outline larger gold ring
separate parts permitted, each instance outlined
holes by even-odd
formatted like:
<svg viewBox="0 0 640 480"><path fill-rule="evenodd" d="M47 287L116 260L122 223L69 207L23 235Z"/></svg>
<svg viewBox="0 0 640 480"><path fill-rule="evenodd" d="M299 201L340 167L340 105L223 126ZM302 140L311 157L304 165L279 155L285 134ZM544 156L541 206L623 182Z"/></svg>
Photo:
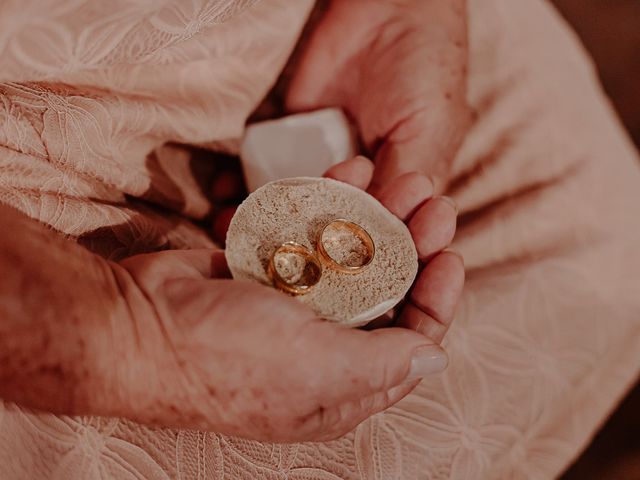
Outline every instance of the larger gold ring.
<svg viewBox="0 0 640 480"><path fill-rule="evenodd" d="M367 231L356 223L343 219L336 219L325 225L319 235L316 248L322 261L328 266L341 272L353 274L360 273L372 263L375 255L375 244Z"/></svg>
<svg viewBox="0 0 640 480"><path fill-rule="evenodd" d="M322 266L313 252L308 248L294 242L288 242L283 244L275 250L270 259L268 270L274 285L281 290L294 295L303 295L309 292L320 280L322 273ZM302 263L295 259L302 259Z"/></svg>

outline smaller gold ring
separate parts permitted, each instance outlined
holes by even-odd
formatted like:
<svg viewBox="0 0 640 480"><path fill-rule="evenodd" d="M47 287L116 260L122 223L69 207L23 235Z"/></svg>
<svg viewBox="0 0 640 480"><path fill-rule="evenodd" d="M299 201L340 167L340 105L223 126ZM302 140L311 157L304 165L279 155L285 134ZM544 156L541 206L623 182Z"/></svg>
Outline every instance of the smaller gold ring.
<svg viewBox="0 0 640 480"><path fill-rule="evenodd" d="M369 233L361 226L353 222L343 219L336 219L326 224L321 231L319 235L316 248L322 261L328 266L341 272L346 273L355 274L360 273L368 267L373 261L375 254L375 245ZM333 257L325 244L325 233L332 228L338 230L342 229L348 231L359 240L360 244L364 247L365 252L362 256L363 260L360 264L351 264L344 260L342 261ZM353 255L359 253L354 250L349 248L345 253Z"/></svg>
<svg viewBox="0 0 640 480"><path fill-rule="evenodd" d="M309 292L320 280L322 272L322 266L316 256L311 250L304 246L294 242L286 242L275 250L270 259L268 268L268 272L273 282L274 286L283 291L295 295L303 295ZM303 258L306 263L295 279L286 279L278 269L277 260L276 256L290 254Z"/></svg>

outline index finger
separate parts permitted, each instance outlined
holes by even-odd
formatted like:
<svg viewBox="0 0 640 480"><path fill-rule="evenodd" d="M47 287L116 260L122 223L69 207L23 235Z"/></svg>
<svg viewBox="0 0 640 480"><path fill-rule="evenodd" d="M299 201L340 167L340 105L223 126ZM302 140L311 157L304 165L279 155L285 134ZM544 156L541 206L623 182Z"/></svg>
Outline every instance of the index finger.
<svg viewBox="0 0 640 480"><path fill-rule="evenodd" d="M357 156L337 164L330 168L324 175L326 178L330 178L344 182L366 191L370 183L374 172L374 165L370 160L363 156Z"/></svg>

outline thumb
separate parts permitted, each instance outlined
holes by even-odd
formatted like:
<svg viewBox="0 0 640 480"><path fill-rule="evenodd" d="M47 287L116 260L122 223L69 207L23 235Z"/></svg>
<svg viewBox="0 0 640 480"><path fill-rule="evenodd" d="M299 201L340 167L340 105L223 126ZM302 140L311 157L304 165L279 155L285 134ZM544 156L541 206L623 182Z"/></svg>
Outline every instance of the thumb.
<svg viewBox="0 0 640 480"><path fill-rule="evenodd" d="M351 401L389 390L398 385L425 377L444 370L448 363L448 358L444 350L424 336L405 328L389 328L370 331L349 329L327 322L317 321L308 323L302 332L293 340L292 351L294 358L297 351L300 358L305 358L306 371L300 372L307 377L307 386L318 395L324 405L332 405Z"/></svg>
<svg viewBox="0 0 640 480"><path fill-rule="evenodd" d="M423 377L442 371L447 367L447 356L443 350L415 332L406 329L392 328L369 331L347 329L325 322L310 322L303 332L299 331L291 354L299 359L295 364L297 373L305 379L303 391L314 399L314 408L299 420L301 434L320 440L331 440L344 435L365 419L391 406L408 394Z"/></svg>

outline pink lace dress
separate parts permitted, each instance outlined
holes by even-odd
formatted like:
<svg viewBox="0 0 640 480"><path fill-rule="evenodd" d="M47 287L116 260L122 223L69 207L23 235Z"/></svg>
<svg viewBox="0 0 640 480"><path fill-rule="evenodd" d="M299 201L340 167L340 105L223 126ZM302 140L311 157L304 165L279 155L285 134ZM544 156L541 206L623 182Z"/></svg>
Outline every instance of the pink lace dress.
<svg viewBox="0 0 640 480"><path fill-rule="evenodd" d="M307 480L352 479L381 480L507 478L551 478L574 458L638 374L640 362L640 223L640 176L636 154L599 89L593 69L576 40L549 5L540 0L469 0L471 52L469 98L478 118L454 164L453 195L461 207L461 224L455 246L466 256L468 283L454 326L445 342L452 359L447 372L422 382L417 390L395 407L368 420L342 439L324 444L270 445L203 432L148 428L123 419L55 416L0 402L0 479L278 479ZM248 116L273 84L295 44L312 5L312 0L151 0L102 2L87 0L9 0L0 3L0 199L105 256L116 258L155 249L214 246L195 224L210 208L193 171L195 159L181 144L233 151Z"/></svg>

